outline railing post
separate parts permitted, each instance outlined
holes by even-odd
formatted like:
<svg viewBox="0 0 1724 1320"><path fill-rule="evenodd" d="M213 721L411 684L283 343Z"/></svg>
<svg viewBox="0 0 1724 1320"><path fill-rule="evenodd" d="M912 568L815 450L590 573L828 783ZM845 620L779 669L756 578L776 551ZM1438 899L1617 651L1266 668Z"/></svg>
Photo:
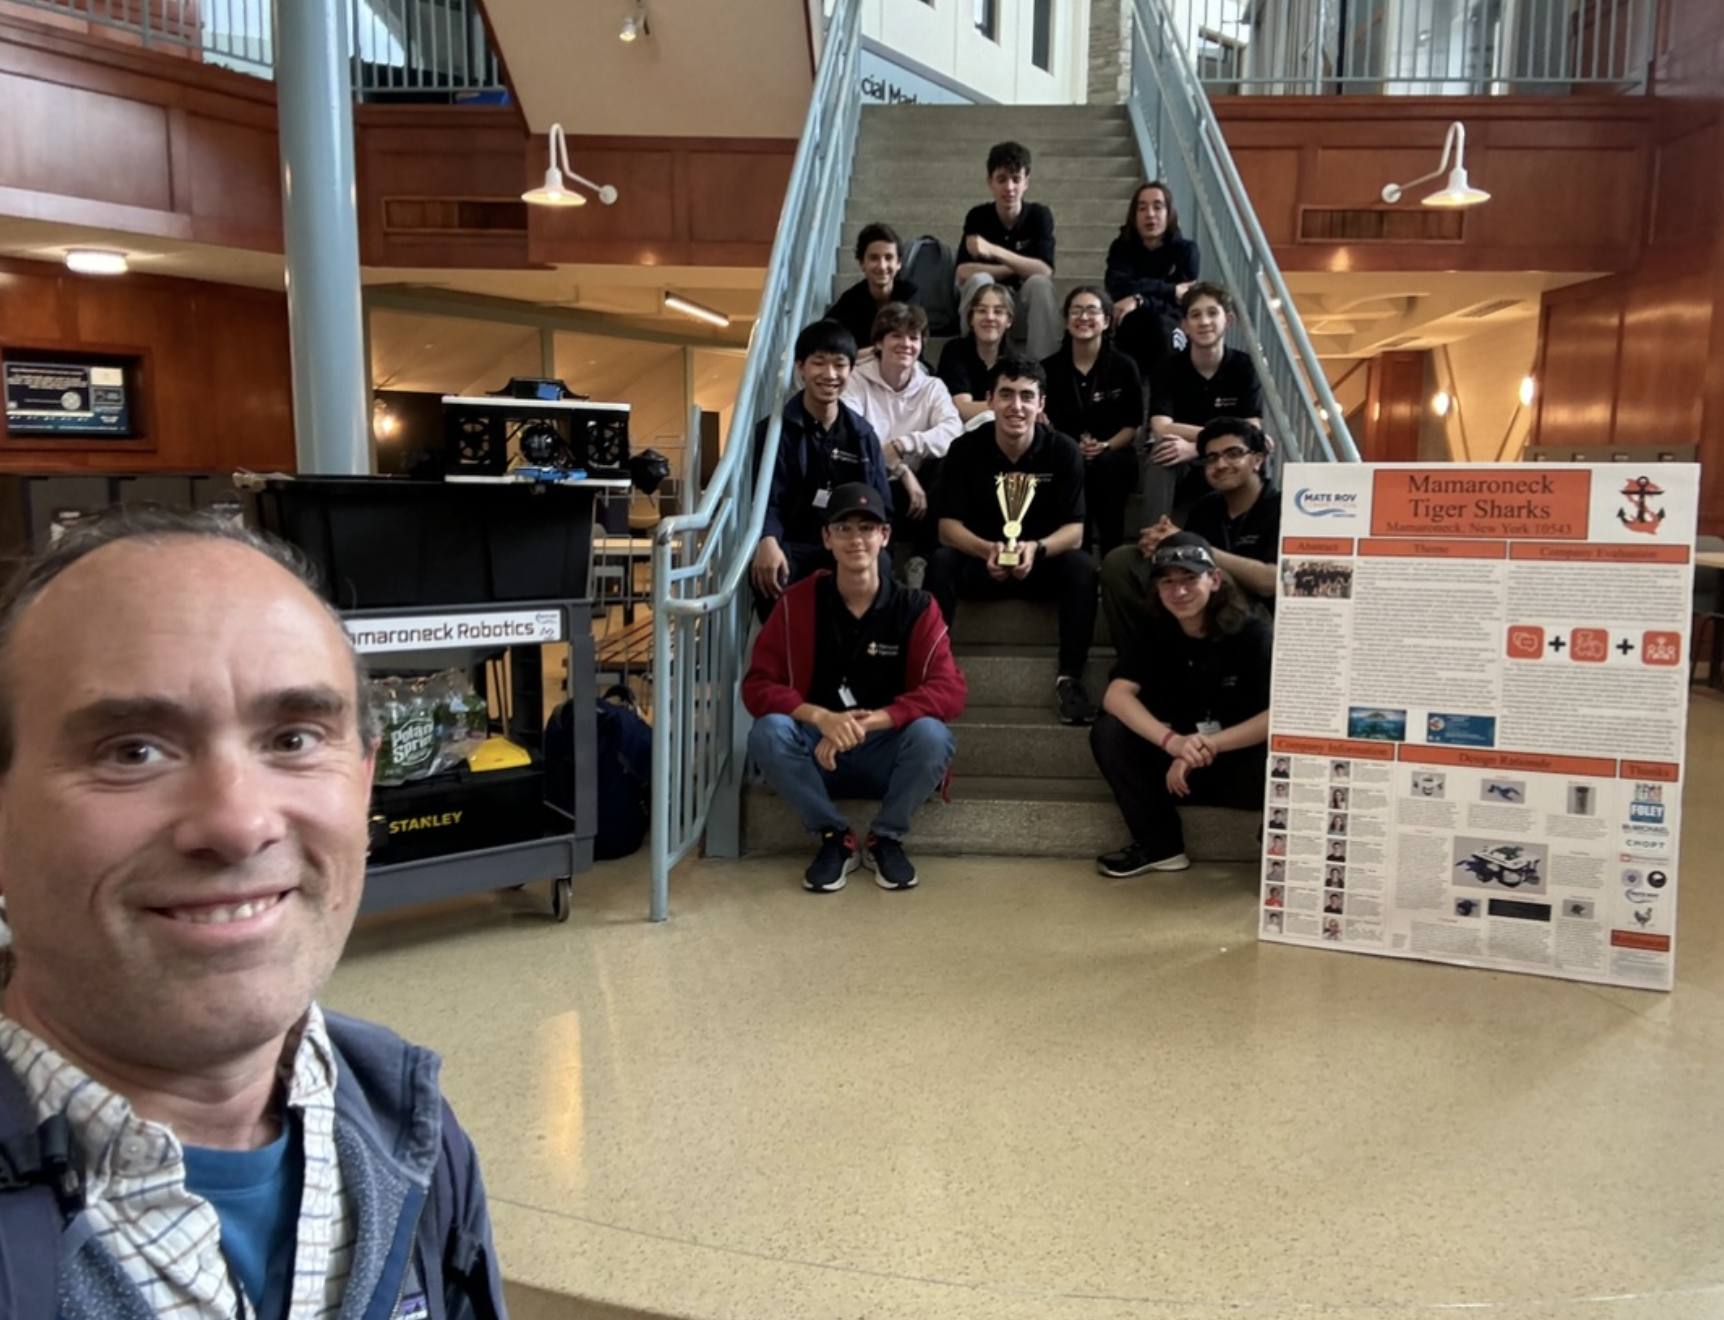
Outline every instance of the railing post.
<svg viewBox="0 0 1724 1320"><path fill-rule="evenodd" d="M352 91L348 73L345 0L294 0L276 5L277 80L287 286L297 459L301 473L364 475L372 469L366 396L355 191Z"/></svg>

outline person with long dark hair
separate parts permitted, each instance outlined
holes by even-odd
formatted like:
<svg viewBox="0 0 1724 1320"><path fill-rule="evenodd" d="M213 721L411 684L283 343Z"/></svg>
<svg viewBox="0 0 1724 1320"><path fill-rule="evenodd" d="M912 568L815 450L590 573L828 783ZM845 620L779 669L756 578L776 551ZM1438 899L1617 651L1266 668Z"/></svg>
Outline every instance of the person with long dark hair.
<svg viewBox="0 0 1724 1320"><path fill-rule="evenodd" d="M1086 531L1086 542L1099 542L1103 556L1125 541L1125 504L1136 482L1138 461L1132 446L1144 418L1141 377L1133 361L1111 345L1113 302L1098 286L1084 285L1071 290L1064 302L1066 333L1059 351L1042 361L1048 377L1045 413L1051 427L1077 441L1086 463L1086 502L1093 531Z"/></svg>
<svg viewBox="0 0 1724 1320"><path fill-rule="evenodd" d="M999 357L1016 314L1016 301L1012 290L1003 284L988 284L978 291L967 309L967 334L946 342L940 357L937 375L946 384L961 418L967 423L989 411L987 378L990 370Z"/></svg>
<svg viewBox="0 0 1724 1320"><path fill-rule="evenodd" d="M1134 359L1147 383L1155 368L1172 350L1172 336L1183 320L1180 302L1188 286L1199 278L1201 255L1197 243L1181 234L1178 213L1169 187L1159 180L1141 184L1134 194L1122 226L1107 255L1104 285L1115 303L1114 319L1117 330L1117 347Z"/></svg>
<svg viewBox="0 0 1724 1320"><path fill-rule="evenodd" d="M1103 713L1091 731L1091 748L1099 770L1112 791L1132 838L1124 847L1096 858L1099 873L1114 878L1187 869L1178 802L1260 809L1266 777L1271 641L1269 625L1254 613L1236 584L1216 565L1210 543L1192 532L1179 532L1163 540L1152 561L1156 594L1152 628L1117 664L1103 700Z"/></svg>

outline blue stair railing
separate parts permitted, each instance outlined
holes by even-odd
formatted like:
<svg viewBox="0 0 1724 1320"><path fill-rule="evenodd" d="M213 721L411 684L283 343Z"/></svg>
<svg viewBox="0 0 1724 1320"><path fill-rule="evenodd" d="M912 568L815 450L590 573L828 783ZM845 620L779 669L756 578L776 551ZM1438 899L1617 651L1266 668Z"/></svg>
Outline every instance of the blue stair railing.
<svg viewBox="0 0 1724 1320"><path fill-rule="evenodd" d="M794 342L801 327L818 316L829 300L860 114L860 0L839 0L832 13L809 110L792 171L724 452L695 512L663 520L653 532L653 690L654 708L650 918L662 922L669 914L669 871L706 836L709 855L735 855L739 849L741 774L745 759L736 713L751 608L745 578L762 531L765 503L755 499L754 473L773 467L780 436L779 406L792 383ZM757 459L753 433L760 418L770 419Z"/></svg>

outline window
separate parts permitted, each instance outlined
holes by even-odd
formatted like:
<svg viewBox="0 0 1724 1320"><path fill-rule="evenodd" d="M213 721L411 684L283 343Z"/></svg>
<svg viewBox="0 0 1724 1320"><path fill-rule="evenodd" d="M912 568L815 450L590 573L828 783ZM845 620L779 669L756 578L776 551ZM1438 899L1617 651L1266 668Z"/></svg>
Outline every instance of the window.
<svg viewBox="0 0 1724 1320"><path fill-rule="evenodd" d="M1033 0L1032 19L1032 40L1031 59L1034 66L1044 71L1051 71L1051 33L1053 0Z"/></svg>
<svg viewBox="0 0 1724 1320"><path fill-rule="evenodd" d="M974 0L974 20L976 28L983 36L992 41L998 41L999 23L999 0Z"/></svg>

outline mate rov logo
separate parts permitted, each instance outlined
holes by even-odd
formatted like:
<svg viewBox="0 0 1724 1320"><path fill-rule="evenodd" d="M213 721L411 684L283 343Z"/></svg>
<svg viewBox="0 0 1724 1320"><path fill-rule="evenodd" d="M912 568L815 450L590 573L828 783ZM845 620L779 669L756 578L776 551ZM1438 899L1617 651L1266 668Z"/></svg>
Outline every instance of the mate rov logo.
<svg viewBox="0 0 1724 1320"><path fill-rule="evenodd" d="M1316 517L1331 517L1356 518L1358 495L1352 493L1314 491L1309 488L1300 488L1295 494L1295 505L1300 512Z"/></svg>

